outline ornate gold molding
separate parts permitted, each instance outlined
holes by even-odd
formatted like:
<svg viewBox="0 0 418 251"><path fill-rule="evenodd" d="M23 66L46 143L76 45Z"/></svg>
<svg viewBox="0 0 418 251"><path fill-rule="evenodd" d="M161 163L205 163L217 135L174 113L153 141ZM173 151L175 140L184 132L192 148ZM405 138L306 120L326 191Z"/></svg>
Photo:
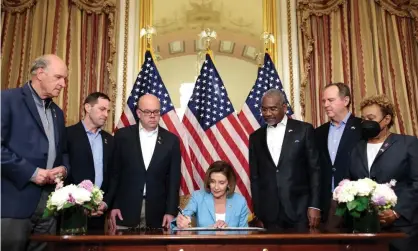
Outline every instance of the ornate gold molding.
<svg viewBox="0 0 418 251"><path fill-rule="evenodd" d="M291 5L290 0L287 0L287 7L286 5L287 11L287 22L288 36L289 56L289 74L290 94L290 104L293 109L294 109L294 90L293 61L292 55L293 51L292 44L292 31L291 12Z"/></svg>
<svg viewBox="0 0 418 251"><path fill-rule="evenodd" d="M124 23L124 42L123 63L123 77L122 98L121 109L121 113L122 115L125 107L126 99L125 97L126 95L127 75L127 65L128 47L128 43L129 23L129 8L130 0L125 0L125 7L124 12L125 16Z"/></svg>
<svg viewBox="0 0 418 251"><path fill-rule="evenodd" d="M20 13L25 11L28 9L29 9L36 4L37 0L22 0L18 1L14 0L3 0L2 3L1 8L2 6L2 11L14 13Z"/></svg>
<svg viewBox="0 0 418 251"><path fill-rule="evenodd" d="M138 33L139 35L139 30L148 26L152 26L153 20L152 15L153 17L153 0L141 0L140 2L139 0L140 6L140 8ZM137 37L140 39L139 44L139 51L138 49L139 56L138 54L139 62L138 67L142 67L141 66L143 62L145 53L147 49L147 39L145 35L141 38ZM152 39L151 41L151 49L152 47Z"/></svg>
<svg viewBox="0 0 418 251"><path fill-rule="evenodd" d="M273 35L276 41L278 40L277 31L277 14L276 1L274 0L263 0L263 31L267 32ZM267 46L268 51L275 65L277 65L278 62L277 55L278 48L277 43L269 43Z"/></svg>

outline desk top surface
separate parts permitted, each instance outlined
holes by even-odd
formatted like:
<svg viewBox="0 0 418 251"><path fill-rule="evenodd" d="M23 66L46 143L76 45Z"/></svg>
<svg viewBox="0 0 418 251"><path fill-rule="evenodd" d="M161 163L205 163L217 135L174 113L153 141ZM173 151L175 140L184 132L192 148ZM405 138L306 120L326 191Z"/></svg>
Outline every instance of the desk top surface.
<svg viewBox="0 0 418 251"><path fill-rule="evenodd" d="M290 241L337 240L376 240L405 238L406 234L399 232L365 233L324 232L308 230L304 232L288 231L235 231L181 231L177 232L162 230L139 231L133 230L125 230L111 233L97 232L90 232L86 235L32 235L31 239L36 241L51 242L133 242L149 242L158 241L162 242L167 241L201 241L244 240L279 240Z"/></svg>

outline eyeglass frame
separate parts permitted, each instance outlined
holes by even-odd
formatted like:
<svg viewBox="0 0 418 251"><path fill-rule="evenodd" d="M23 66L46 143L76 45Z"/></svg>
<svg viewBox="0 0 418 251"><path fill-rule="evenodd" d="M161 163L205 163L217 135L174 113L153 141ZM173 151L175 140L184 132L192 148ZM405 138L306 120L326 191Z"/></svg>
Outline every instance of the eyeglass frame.
<svg viewBox="0 0 418 251"><path fill-rule="evenodd" d="M162 111L158 109L153 111L145 110L139 109L141 108L136 108L140 111L146 116L148 117L152 115L153 114L155 116L160 116L161 112Z"/></svg>

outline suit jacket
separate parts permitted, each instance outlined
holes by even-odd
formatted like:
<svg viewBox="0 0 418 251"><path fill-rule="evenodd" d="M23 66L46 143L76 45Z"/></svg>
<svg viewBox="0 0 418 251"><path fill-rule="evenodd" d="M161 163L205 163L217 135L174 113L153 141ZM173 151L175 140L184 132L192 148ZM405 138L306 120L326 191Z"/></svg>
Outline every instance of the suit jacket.
<svg viewBox="0 0 418 251"><path fill-rule="evenodd" d="M40 117L28 83L26 83L23 87L1 91L1 203L1 214L2 218L19 218L21 219L30 218L37 206L43 188L53 190L53 185L39 186L32 182L30 180L37 167L42 168L46 168L48 155L48 149L49 143ZM50 105L53 119L56 151L56 158L54 163L54 167L62 165L66 166L68 172L70 171L67 156L63 154L65 150L65 128L63 112L53 101Z"/></svg>
<svg viewBox="0 0 418 251"><path fill-rule="evenodd" d="M334 176L334 188L338 186L339 182L344 178L350 166L351 154L352 150L362 137L361 119L351 115L348 119L344 129L344 131L339 144L335 160L333 166L328 149L328 138L330 125L330 121L315 129L316 142L320 153L321 179L321 206L322 220L326 221L328 216L328 212L330 208L330 201L332 197L332 176Z"/></svg>
<svg viewBox="0 0 418 251"><path fill-rule="evenodd" d="M395 134L391 134L383 144L372 165L370 171L368 170L367 149L367 141L360 141L353 150L351 156L351 165L348 174L348 179L355 180L368 177L374 180L378 183L388 183L394 178L397 182L394 190L398 198L397 203L394 209L401 217L395 221L394 226L405 226L416 225L413 227L417 230L418 224L418 139L413 136Z"/></svg>
<svg viewBox="0 0 418 251"><path fill-rule="evenodd" d="M140 223L140 214L142 205L144 186L146 183L146 203L145 210L147 227L161 228L161 226L164 214L176 215L179 198L179 190L181 173L180 166L181 161L180 146L179 140L177 136L160 127L158 130L157 140L152 158L147 170L146 170L142 155L138 124L117 130L114 139L113 166L114 172L113 176L116 182L111 182L110 187L110 194L114 189L118 189L114 201L113 208L120 209L123 217L123 221L116 220L118 225L133 227Z"/></svg>
<svg viewBox="0 0 418 251"><path fill-rule="evenodd" d="M95 184L95 171L92 151L86 131L81 121L80 122L67 128L67 146L69 157L69 162L72 167L71 172L67 177L66 183L71 184L78 184L84 180L90 180ZM111 160L113 144L113 136L101 129L100 133L102 138L103 148L103 182L100 188L104 191L104 196L103 200L108 206L111 204L114 194L108 193L108 189L111 178L109 165L111 164ZM100 217L94 217L89 220L89 228L104 228L105 215Z"/></svg>
<svg viewBox="0 0 418 251"><path fill-rule="evenodd" d="M249 157L250 169L251 188L255 214L264 223L275 223L282 221L292 224L303 224L307 223L307 211L308 207L314 207L319 208L320 170L318 156L318 152L315 146L314 130L311 124L296 120L289 119L287 124L281 152L278 165L274 163L269 151L267 144L267 126L263 126L250 135Z"/></svg>
<svg viewBox="0 0 418 251"><path fill-rule="evenodd" d="M193 192L191 197L188 203L183 212L186 216L190 216L194 215L196 218L197 227L208 227L214 225L216 221L214 199L212 193L209 193L204 190L199 190L194 192ZM228 227L248 227L248 212L249 214L247 203L244 197L240 194L234 193L233 195L227 198L226 204L225 221ZM176 226L175 218L172 223L172 227Z"/></svg>

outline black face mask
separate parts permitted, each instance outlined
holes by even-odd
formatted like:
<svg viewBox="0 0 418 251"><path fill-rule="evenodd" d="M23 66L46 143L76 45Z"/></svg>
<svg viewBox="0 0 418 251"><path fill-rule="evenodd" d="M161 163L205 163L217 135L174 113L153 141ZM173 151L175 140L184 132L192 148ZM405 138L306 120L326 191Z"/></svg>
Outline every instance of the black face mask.
<svg viewBox="0 0 418 251"><path fill-rule="evenodd" d="M382 129L380 127L380 123L383 119L378 122L370 120L364 120L362 123L362 133L364 138L369 139L374 138L377 136L378 136Z"/></svg>

